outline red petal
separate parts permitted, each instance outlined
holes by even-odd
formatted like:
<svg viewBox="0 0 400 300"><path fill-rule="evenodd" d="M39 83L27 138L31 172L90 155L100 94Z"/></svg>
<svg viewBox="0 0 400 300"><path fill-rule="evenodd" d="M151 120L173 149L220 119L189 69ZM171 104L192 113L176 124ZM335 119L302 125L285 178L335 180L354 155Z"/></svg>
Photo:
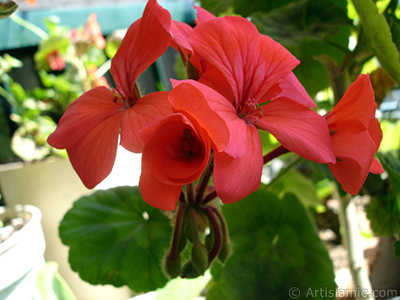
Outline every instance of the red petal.
<svg viewBox="0 0 400 300"><path fill-rule="evenodd" d="M371 119L375 113L375 105L374 92L368 75L359 75L356 81L351 84L340 101L326 117L328 124L330 130L337 130L345 120L357 120L363 124L364 128L368 128Z"/></svg>
<svg viewBox="0 0 400 300"><path fill-rule="evenodd" d="M143 148L143 144L138 135L139 130L151 122L167 115L173 113L172 109L168 101L168 92L154 92L140 98L136 104L131 108L125 111L122 117L121 124L121 145L125 148L133 152L138 153L142 152Z"/></svg>
<svg viewBox="0 0 400 300"><path fill-rule="evenodd" d="M51 134L48 139L48 143L52 146L59 149L67 149L79 143L93 130L104 122L108 122L108 120L111 116L115 116L115 120L119 119L124 110L124 106L118 102L114 102L114 94L104 87L96 87L87 92L70 104L66 111L60 120L57 127L56 131ZM116 122L119 129L119 121Z"/></svg>
<svg viewBox="0 0 400 300"><path fill-rule="evenodd" d="M205 22L209 20L215 19L216 17L212 14L206 10L200 7L196 6L194 6L197 12L197 19L195 20L197 24Z"/></svg>
<svg viewBox="0 0 400 300"><path fill-rule="evenodd" d="M143 13L143 17L131 25L126 34L115 56L112 61L111 72L113 78L116 84L117 89L125 99L132 98L135 94L134 85L139 75L143 72L159 57L164 53L170 44L172 38L170 33L171 21L171 16L169 12L157 4L156 0L149 0Z"/></svg>
<svg viewBox="0 0 400 300"><path fill-rule="evenodd" d="M155 179L151 171L149 170L143 169L140 177L139 188L144 201L150 205L159 209L165 210L169 211L174 210L176 202L179 197L181 192L182 186L174 186L165 184Z"/></svg>
<svg viewBox="0 0 400 300"><path fill-rule="evenodd" d="M307 107L315 107L317 106L296 77L292 71L279 80L278 83L282 91L277 97L285 97L293 100Z"/></svg>
<svg viewBox="0 0 400 300"><path fill-rule="evenodd" d="M158 180L166 184L175 185L184 185L193 182L200 176L208 162L211 146L209 138L202 129L195 121L191 121L182 114L177 113L158 120L150 124L141 130L140 133L142 140L146 141L143 151L142 160L142 169L151 169L154 177ZM189 158L183 150L183 144L182 135L186 129L197 142L198 151Z"/></svg>
<svg viewBox="0 0 400 300"><path fill-rule="evenodd" d="M343 133L339 131L332 135L332 144L336 157L338 158L336 164L328 164L329 167L332 173L341 185L344 190L354 195L357 194L367 177L373 161L373 156L375 152L375 144L369 135L366 131L359 133L351 133L345 132Z"/></svg>
<svg viewBox="0 0 400 300"><path fill-rule="evenodd" d="M373 159L369 172L373 173L374 174L381 174L385 171L384 170L382 166L379 161L374 158Z"/></svg>
<svg viewBox="0 0 400 300"><path fill-rule="evenodd" d="M173 81L174 88L171 92L169 98L172 107L175 112L180 112L192 118L198 122L200 126L206 130L217 151L223 151L227 148L230 138L229 128L227 122L229 122L228 116L232 118L237 118L234 108L230 102L226 100L223 96L207 86L192 80L180 81Z"/></svg>
<svg viewBox="0 0 400 300"><path fill-rule="evenodd" d="M118 115L113 115L95 126L77 143L74 146L67 148L68 155L72 165L86 187L90 189L93 188L109 175L114 164L117 150L120 125Z"/></svg>
<svg viewBox="0 0 400 300"><path fill-rule="evenodd" d="M210 87L218 92L222 95L232 103L234 103L235 95L234 95L229 83L226 79L218 69L208 64L198 81Z"/></svg>
<svg viewBox="0 0 400 300"><path fill-rule="evenodd" d="M330 134L325 119L315 112L292 100L284 98L279 98L263 106L262 105L264 116L256 122L256 126L260 127L274 135L283 146L290 151L294 152L307 159L320 163L335 162L335 156L333 152L330 138Z"/></svg>
<svg viewBox="0 0 400 300"><path fill-rule="evenodd" d="M198 179L204 170L209 160L211 148L210 141L208 137L200 126L195 122L190 121L184 115L177 113L158 120L150 124L141 130L140 134L146 142L143 150L142 161L142 174L139 186L144 200L148 203L156 207L167 210L172 210L179 195L182 186ZM197 143L197 151L193 152L193 156L188 156L184 148L186 129L190 133L190 137L194 139Z"/></svg>
<svg viewBox="0 0 400 300"><path fill-rule="evenodd" d="M232 203L240 200L257 190L260 184L263 164L262 149L258 131L253 125L248 125L247 127L246 144L246 152L243 157L237 158L233 158L225 153L214 153L214 183L218 197L225 203Z"/></svg>
<svg viewBox="0 0 400 300"><path fill-rule="evenodd" d="M357 195L363 184L366 178L366 176L361 177L361 172L356 171L360 171L360 167L359 163L355 160L350 158L343 161L338 161L335 165L331 164L327 164L334 176L338 181L341 185L343 190L353 195Z"/></svg>
<svg viewBox="0 0 400 300"><path fill-rule="evenodd" d="M375 117L371 119L368 127L368 131L370 135L376 146L375 151L375 152L378 151L381 141L382 141L383 135L379 122Z"/></svg>
<svg viewBox="0 0 400 300"><path fill-rule="evenodd" d="M193 28L190 26L188 24L176 21L173 21L171 25L171 31L173 38L171 42L171 46L181 54L181 55L185 62L188 56L193 56L193 50L188 40Z"/></svg>
<svg viewBox="0 0 400 300"><path fill-rule="evenodd" d="M201 23L195 27L190 37L190 41L195 51L207 61L221 72L229 83L236 100L239 104L246 101L251 98L258 98L262 96L282 77L291 71L298 63L297 59L292 56L285 48L271 39L258 33L257 29L251 22L244 18L227 16L223 18L215 18L206 22Z"/></svg>

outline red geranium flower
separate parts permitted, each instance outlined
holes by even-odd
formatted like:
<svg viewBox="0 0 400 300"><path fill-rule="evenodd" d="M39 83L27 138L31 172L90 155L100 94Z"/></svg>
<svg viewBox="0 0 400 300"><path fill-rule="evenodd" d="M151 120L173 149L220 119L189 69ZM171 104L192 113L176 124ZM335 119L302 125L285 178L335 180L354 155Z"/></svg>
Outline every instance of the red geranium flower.
<svg viewBox="0 0 400 300"><path fill-rule="evenodd" d="M149 204L157 208L165 210L173 210L181 192L182 186L194 182L201 175L208 163L211 149L209 137L197 122L189 120L184 114L176 113L165 117L156 121L145 128L143 135L146 141L142 156L142 171L139 186L142 197Z"/></svg>
<svg viewBox="0 0 400 300"><path fill-rule="evenodd" d="M369 172L379 174L384 171L382 167L374 157L379 147L382 137L382 132L378 121L375 116L376 105L374 97L374 92L368 75L360 75L355 82L351 84L340 101L326 117L327 123L332 135L331 138L332 144L337 161L335 165L330 163L328 165L332 173L341 185L344 191L354 195L358 193L365 181Z"/></svg>
<svg viewBox="0 0 400 300"><path fill-rule="evenodd" d="M115 158L119 135L121 135L121 145L132 152L142 152L143 146L137 135L139 129L149 122L172 112L167 99L167 92L151 93L141 98L136 83L137 78L144 71L167 49L171 42L171 17L169 12L158 5L155 0L150 0L146 6L143 17L131 25L115 56L112 61L111 73L117 88L112 90L105 87L97 87L85 93L70 105L61 119L56 130L48 139L49 144L56 148L67 149L71 163L85 185L89 188L93 188L105 178L111 171Z"/></svg>
<svg viewBox="0 0 400 300"><path fill-rule="evenodd" d="M200 9L200 20L188 37L194 53L191 62L198 70L200 75L199 81L213 88L223 95L230 108L220 114L229 126L230 132L230 142L226 150L214 153L214 182L217 194L223 202L230 203L242 199L257 189L260 183L263 161L261 144L258 132L259 128L266 130L274 135L286 149L297 153L305 158L321 163L336 162L331 146L329 131L324 118L308 108L314 104L291 71L299 62L282 46L268 37L260 34L252 23L246 19L237 17L216 18ZM195 114L190 104L186 104L188 113ZM210 118L204 114L195 118ZM189 83L198 86L201 84L193 81Z"/></svg>
<svg viewBox="0 0 400 300"><path fill-rule="evenodd" d="M182 186L193 182L198 179L209 162L211 149L222 151L226 148L229 142L229 132L226 122L219 116L218 111L224 110L223 104L227 103L225 99L215 91L205 85L200 89L186 82L180 84L171 91L168 98L175 113L153 122L140 130L140 136L144 144L142 159L142 171L139 186L143 199L152 206L165 210L173 210L181 192ZM195 113L189 115L184 108L190 105ZM208 105L207 99L213 99L214 104Z"/></svg>

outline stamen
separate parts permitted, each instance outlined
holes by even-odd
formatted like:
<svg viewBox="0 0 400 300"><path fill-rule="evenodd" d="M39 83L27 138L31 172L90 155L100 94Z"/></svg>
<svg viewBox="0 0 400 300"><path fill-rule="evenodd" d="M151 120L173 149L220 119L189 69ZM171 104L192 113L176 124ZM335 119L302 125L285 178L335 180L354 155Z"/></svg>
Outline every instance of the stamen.
<svg viewBox="0 0 400 300"><path fill-rule="evenodd" d="M247 100L244 104L240 106L238 112L238 116L243 119L246 123L251 124L255 124L258 120L264 116L262 107L260 107L266 103L260 104L262 105L258 104L255 98L252 98Z"/></svg>
<svg viewBox="0 0 400 300"><path fill-rule="evenodd" d="M190 158L197 154L201 149L201 143L194 138L191 131L188 128L184 129L181 135L181 138L182 148L185 156Z"/></svg>

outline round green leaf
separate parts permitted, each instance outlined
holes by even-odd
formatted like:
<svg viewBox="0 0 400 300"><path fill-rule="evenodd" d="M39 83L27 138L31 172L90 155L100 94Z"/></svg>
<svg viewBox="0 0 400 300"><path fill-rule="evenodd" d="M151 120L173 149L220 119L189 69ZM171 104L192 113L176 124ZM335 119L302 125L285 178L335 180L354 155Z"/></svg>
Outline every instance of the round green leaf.
<svg viewBox="0 0 400 300"><path fill-rule="evenodd" d="M146 204L143 200L137 187L120 187L108 190L96 192L89 196L83 197L74 203L73 208L67 212L60 225L59 231L62 242L70 247L69 256L69 261L73 270L78 272L82 279L92 284L111 284L117 287L126 285L136 292L146 292L154 290L165 285L168 280L162 270L161 265L162 258L169 245L171 237L171 228L168 218L159 210Z"/></svg>
<svg viewBox="0 0 400 300"><path fill-rule="evenodd" d="M288 194L281 200L276 195L261 188L250 196L236 203L223 206L223 212L229 227L234 250L233 254L222 269L217 270L207 295L207 300L266 299L289 299L293 296L299 295L299 299L305 299L307 295L314 299L334 299L335 289L333 266L323 243L319 238L314 224L300 201L293 194Z"/></svg>

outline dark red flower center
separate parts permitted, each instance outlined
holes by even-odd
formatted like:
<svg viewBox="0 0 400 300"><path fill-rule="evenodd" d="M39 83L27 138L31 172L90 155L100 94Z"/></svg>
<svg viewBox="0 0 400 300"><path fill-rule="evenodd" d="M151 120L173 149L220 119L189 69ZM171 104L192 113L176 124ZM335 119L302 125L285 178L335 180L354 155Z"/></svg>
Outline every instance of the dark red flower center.
<svg viewBox="0 0 400 300"><path fill-rule="evenodd" d="M201 149L201 145L202 145L193 135L191 130L187 128L182 131L181 138L181 143L183 152L185 157L190 158L191 158L198 153Z"/></svg>
<svg viewBox="0 0 400 300"><path fill-rule="evenodd" d="M246 123L251 124L255 124L258 120L258 119L263 117L263 110L261 107L254 98L252 98L247 100L244 104L239 106L238 112L238 116L243 119Z"/></svg>

